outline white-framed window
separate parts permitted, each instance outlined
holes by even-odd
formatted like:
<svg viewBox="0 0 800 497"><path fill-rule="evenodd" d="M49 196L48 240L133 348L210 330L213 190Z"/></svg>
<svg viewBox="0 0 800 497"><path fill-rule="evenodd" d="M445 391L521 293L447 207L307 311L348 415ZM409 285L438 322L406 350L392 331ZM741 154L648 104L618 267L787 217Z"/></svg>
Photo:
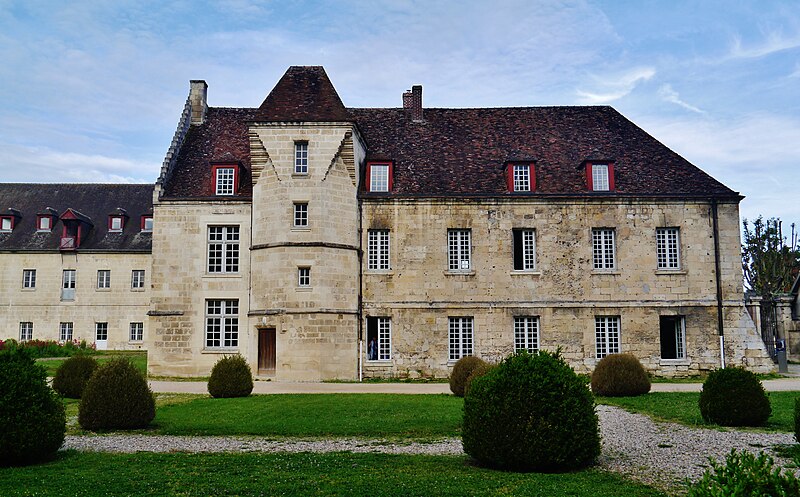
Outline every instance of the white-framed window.
<svg viewBox="0 0 800 497"><path fill-rule="evenodd" d="M657 254L657 265L658 269L667 270L675 270L680 269L680 261L679 228L656 228Z"/></svg>
<svg viewBox="0 0 800 497"><path fill-rule="evenodd" d="M7 232L11 232L13 229L13 218L9 216L7 217L0 217L0 231Z"/></svg>
<svg viewBox="0 0 800 497"><path fill-rule="evenodd" d="M217 195L235 195L235 167L217 167L215 170L215 186L216 184L215 193Z"/></svg>
<svg viewBox="0 0 800 497"><path fill-rule="evenodd" d="M75 298L76 276L76 270L72 269L63 270L62 277L62 290L61 301L73 301Z"/></svg>
<svg viewBox="0 0 800 497"><path fill-rule="evenodd" d="M20 322L20 326L19 341L25 341L33 339L33 322Z"/></svg>
<svg viewBox="0 0 800 497"><path fill-rule="evenodd" d="M390 164L370 164L369 167L370 178L369 183L369 192L388 192L389 190Z"/></svg>
<svg viewBox="0 0 800 497"><path fill-rule="evenodd" d="M61 342L72 341L73 333L73 322L61 322L59 326L59 339Z"/></svg>
<svg viewBox="0 0 800 497"><path fill-rule="evenodd" d="M97 270L97 289L110 289L110 270Z"/></svg>
<svg viewBox="0 0 800 497"><path fill-rule="evenodd" d="M594 228L592 232L593 264L593 268L603 270L612 269L616 269L615 256L615 230L608 228Z"/></svg>
<svg viewBox="0 0 800 497"><path fill-rule="evenodd" d="M528 271L536 269L536 251L535 230L531 229L512 229L513 241L513 254L514 270L526 270Z"/></svg>
<svg viewBox="0 0 800 497"><path fill-rule="evenodd" d="M293 227L298 228L304 228L308 227L309 223L308 212L308 202L294 202L293 205Z"/></svg>
<svg viewBox="0 0 800 497"><path fill-rule="evenodd" d="M471 229L448 229L448 258L449 262L448 267L450 271L471 270Z"/></svg>
<svg viewBox="0 0 800 497"><path fill-rule="evenodd" d="M131 281L131 289L143 289L145 282L144 283L145 277L145 270L132 270Z"/></svg>
<svg viewBox="0 0 800 497"><path fill-rule="evenodd" d="M539 350L539 318L536 316L516 316L514 319L514 341L515 351L526 351L530 353L537 353Z"/></svg>
<svg viewBox="0 0 800 497"><path fill-rule="evenodd" d="M380 361L391 360L391 319L388 317L367 317L367 360L374 361Z"/></svg>
<svg viewBox="0 0 800 497"><path fill-rule="evenodd" d="M309 267L298 267L298 287L311 287L311 278L310 274L311 268Z"/></svg>
<svg viewBox="0 0 800 497"><path fill-rule="evenodd" d="M144 216L142 217L141 226L141 231L146 232L152 232L153 230L153 217L148 215L149 216Z"/></svg>
<svg viewBox="0 0 800 497"><path fill-rule="evenodd" d="M390 270L390 230L377 229L375 230L368 230L368 270Z"/></svg>
<svg viewBox="0 0 800 497"><path fill-rule="evenodd" d="M530 170L531 166L527 164L515 164L513 167L513 183L514 191L519 192L531 191L530 184Z"/></svg>
<svg viewBox="0 0 800 497"><path fill-rule="evenodd" d="M591 164L592 186L593 191L610 191L609 172L609 168L608 164Z"/></svg>
<svg viewBox="0 0 800 497"><path fill-rule="evenodd" d="M674 359L679 360L687 358L686 357L685 316L660 316L660 337L661 359Z"/></svg>
<svg viewBox="0 0 800 497"><path fill-rule="evenodd" d="M295 142L295 151L294 174L308 174L308 142L303 141Z"/></svg>
<svg viewBox="0 0 800 497"><path fill-rule="evenodd" d="M51 231L52 227L52 217L48 215L43 216L39 216L38 218L37 231Z"/></svg>
<svg viewBox="0 0 800 497"><path fill-rule="evenodd" d="M449 317L449 360L454 361L473 354L473 317Z"/></svg>
<svg viewBox="0 0 800 497"><path fill-rule="evenodd" d="M208 226L208 261L207 268L209 273L237 273L239 270L239 226Z"/></svg>
<svg viewBox="0 0 800 497"><path fill-rule="evenodd" d="M238 347L238 315L239 311L238 300L213 300L206 300L206 347L211 348L233 348Z"/></svg>
<svg viewBox="0 0 800 497"><path fill-rule="evenodd" d="M143 322L131 322L129 329L129 341L136 342L143 340Z"/></svg>
<svg viewBox="0 0 800 497"><path fill-rule="evenodd" d="M95 340L99 342L100 341L108 341L108 322L96 322L96 336Z"/></svg>
<svg viewBox="0 0 800 497"><path fill-rule="evenodd" d="M600 359L610 354L620 353L620 318L617 316L595 316L595 330L596 358Z"/></svg>
<svg viewBox="0 0 800 497"><path fill-rule="evenodd" d="M36 269L23 269L23 278L22 287L25 289L34 289L36 286Z"/></svg>

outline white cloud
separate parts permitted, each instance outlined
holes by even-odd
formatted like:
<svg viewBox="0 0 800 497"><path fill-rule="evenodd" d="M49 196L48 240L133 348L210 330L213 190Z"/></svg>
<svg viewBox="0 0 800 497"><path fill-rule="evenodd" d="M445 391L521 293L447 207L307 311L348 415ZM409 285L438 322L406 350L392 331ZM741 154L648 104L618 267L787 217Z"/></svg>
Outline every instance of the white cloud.
<svg viewBox="0 0 800 497"><path fill-rule="evenodd" d="M670 84L664 84L659 88L658 93L659 97L668 102L673 103L687 110L701 114L705 114L705 112L697 107L687 103L681 99L678 93L674 91Z"/></svg>
<svg viewBox="0 0 800 497"><path fill-rule="evenodd" d="M786 37L782 32L772 31L766 34L766 39L762 42L758 44L749 46L744 46L740 37L734 37L730 51L730 57L737 58L757 58L769 55L775 53L800 47L800 34L796 34Z"/></svg>
<svg viewBox="0 0 800 497"><path fill-rule="evenodd" d="M639 83L649 80L656 74L656 70L652 67L638 67L625 72L611 78L606 78L594 77L600 90L594 91L586 91L579 89L575 91L579 97L579 103L590 105L606 104L622 98L631 93Z"/></svg>

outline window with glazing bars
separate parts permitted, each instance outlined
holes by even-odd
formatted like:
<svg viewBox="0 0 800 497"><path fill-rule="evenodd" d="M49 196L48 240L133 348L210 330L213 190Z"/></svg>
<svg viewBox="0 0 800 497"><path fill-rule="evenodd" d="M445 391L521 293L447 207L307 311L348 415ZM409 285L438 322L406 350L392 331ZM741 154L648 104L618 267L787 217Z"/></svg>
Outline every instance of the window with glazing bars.
<svg viewBox="0 0 800 497"><path fill-rule="evenodd" d="M592 180L592 186L594 191L610 191L609 176L609 166L606 164L592 164L591 168Z"/></svg>
<svg viewBox="0 0 800 497"><path fill-rule="evenodd" d="M239 226L208 226L208 263L207 267L209 273L236 273L239 269Z"/></svg>
<svg viewBox="0 0 800 497"><path fill-rule="evenodd" d="M388 317L367 317L367 360L391 360L391 319Z"/></svg>
<svg viewBox="0 0 800 497"><path fill-rule="evenodd" d="M513 239L513 248L514 270L532 270L536 269L535 247L535 231L531 229L512 229Z"/></svg>
<svg viewBox="0 0 800 497"><path fill-rule="evenodd" d="M660 331L661 359L686 359L685 316L660 316Z"/></svg>
<svg viewBox="0 0 800 497"><path fill-rule="evenodd" d="M390 230L368 230L368 270L390 270Z"/></svg>
<svg viewBox="0 0 800 497"><path fill-rule="evenodd" d="M539 318L535 316L519 316L514 318L515 351L526 351L530 353L537 353L539 349Z"/></svg>
<svg viewBox="0 0 800 497"><path fill-rule="evenodd" d="M31 289L35 288L36 284L36 269L23 269L23 288L27 289Z"/></svg>
<svg viewBox="0 0 800 497"><path fill-rule="evenodd" d="M454 271L471 269L471 230L467 229L450 229L448 232L448 242L449 270Z"/></svg>
<svg viewBox="0 0 800 497"><path fill-rule="evenodd" d="M238 347L238 300L206 300L206 347L211 348L229 348Z"/></svg>
<svg viewBox="0 0 800 497"><path fill-rule="evenodd" d="M309 222L308 215L308 203L302 202L293 203L294 207L293 226L296 227L308 227Z"/></svg>
<svg viewBox="0 0 800 497"><path fill-rule="evenodd" d="M449 317L449 360L453 361L473 354L473 317Z"/></svg>
<svg viewBox="0 0 800 497"><path fill-rule="evenodd" d="M656 230L657 244L657 257L658 269L680 269L679 236L679 228L659 228Z"/></svg>
<svg viewBox="0 0 800 497"><path fill-rule="evenodd" d="M370 164L370 179L369 192L389 192L389 172L390 168L389 164Z"/></svg>
<svg viewBox="0 0 800 497"><path fill-rule="evenodd" d="M235 170L233 167L229 168L225 167L220 167L216 169L216 195L234 195L235 191Z"/></svg>
<svg viewBox="0 0 800 497"><path fill-rule="evenodd" d="M20 332L19 337L20 341L24 341L31 340L33 336L33 322L20 322Z"/></svg>
<svg viewBox="0 0 800 497"><path fill-rule="evenodd" d="M145 270L132 270L131 281L131 289L139 289L144 288Z"/></svg>
<svg viewBox="0 0 800 497"><path fill-rule="evenodd" d="M295 159L294 174L308 174L308 142L295 142Z"/></svg>
<svg viewBox="0 0 800 497"><path fill-rule="evenodd" d="M310 267L298 267L298 286L303 287L307 287L311 286L310 277Z"/></svg>
<svg viewBox="0 0 800 497"><path fill-rule="evenodd" d="M527 164L522 165L513 165L513 173L514 191L530 191L530 172L531 166Z"/></svg>
<svg viewBox="0 0 800 497"><path fill-rule="evenodd" d="M73 336L73 322L61 322L59 328L59 340L62 342L71 341Z"/></svg>
<svg viewBox="0 0 800 497"><path fill-rule="evenodd" d="M616 269L615 258L615 231L612 229L602 228L592 230L593 258L593 265L594 269Z"/></svg>
<svg viewBox="0 0 800 497"><path fill-rule="evenodd" d="M108 341L108 322L96 322L96 341Z"/></svg>
<svg viewBox="0 0 800 497"><path fill-rule="evenodd" d="M595 323L596 358L600 359L608 355L620 352L620 318L611 316L595 316Z"/></svg>
<svg viewBox="0 0 800 497"><path fill-rule="evenodd" d="M129 341L143 341L143 322L131 322L130 325Z"/></svg>
<svg viewBox="0 0 800 497"><path fill-rule="evenodd" d="M110 289L110 270L97 270L97 289Z"/></svg>

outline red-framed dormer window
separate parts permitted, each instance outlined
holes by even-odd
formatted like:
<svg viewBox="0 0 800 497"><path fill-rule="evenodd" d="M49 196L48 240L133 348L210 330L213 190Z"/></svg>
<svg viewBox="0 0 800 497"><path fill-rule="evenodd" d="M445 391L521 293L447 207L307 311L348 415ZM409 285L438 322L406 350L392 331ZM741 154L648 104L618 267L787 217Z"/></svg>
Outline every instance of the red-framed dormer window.
<svg viewBox="0 0 800 497"><path fill-rule="evenodd" d="M615 191L614 162L586 162L586 178L588 190L597 192L610 191Z"/></svg>
<svg viewBox="0 0 800 497"><path fill-rule="evenodd" d="M153 215L141 215L141 232L152 232L153 228Z"/></svg>
<svg viewBox="0 0 800 497"><path fill-rule="evenodd" d="M507 188L509 192L532 192L536 190L536 185L535 164L531 162L513 162L507 164L506 174Z"/></svg>
<svg viewBox="0 0 800 497"><path fill-rule="evenodd" d="M214 182L214 194L220 196L231 196L236 194L238 190L239 178L239 173L237 165L226 164L228 165L216 165L212 167L213 178Z"/></svg>
<svg viewBox="0 0 800 497"><path fill-rule="evenodd" d="M0 216L0 232L9 232L13 231L14 226L15 222L15 216Z"/></svg>
<svg viewBox="0 0 800 497"><path fill-rule="evenodd" d="M393 164L390 162L367 162L366 178L367 192L388 192L392 191L393 183Z"/></svg>
<svg viewBox="0 0 800 497"><path fill-rule="evenodd" d="M37 215L37 231L47 232L52 231L53 226L54 222L54 216L50 215Z"/></svg>
<svg viewBox="0 0 800 497"><path fill-rule="evenodd" d="M119 215L109 215L108 226L108 232L122 232L124 228L125 222L125 216Z"/></svg>

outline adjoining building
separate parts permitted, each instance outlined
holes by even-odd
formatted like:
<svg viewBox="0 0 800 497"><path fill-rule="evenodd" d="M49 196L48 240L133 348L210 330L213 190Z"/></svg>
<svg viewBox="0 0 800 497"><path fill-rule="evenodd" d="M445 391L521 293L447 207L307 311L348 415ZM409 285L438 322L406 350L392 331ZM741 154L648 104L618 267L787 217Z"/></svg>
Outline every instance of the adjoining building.
<svg viewBox="0 0 800 497"><path fill-rule="evenodd" d="M152 193L152 241L141 254L149 274L143 339L152 375L206 375L221 354L241 353L258 375L291 381L355 379L365 376L446 376L456 359L471 354L495 361L515 350L558 349L578 371L588 371L606 354L630 351L657 375L685 375L718 367L723 361L759 371L771 371L773 364L743 303L738 205L741 197L663 145L610 107L423 108L421 85L403 94L400 108L345 108L322 67L290 67L258 108L209 108L205 81L194 81L173 140ZM1 315L7 329L35 319L17 308L24 268L37 266L40 256L14 241L35 236L32 227L13 220L11 237L0 232L0 258L4 258L2 305L15 311ZM0 208L17 209L26 220L48 205L37 200L23 206L11 192L0 195ZM106 234L97 216L113 216L106 205L89 217L97 237ZM145 220L150 198L141 208L118 206ZM82 209L66 192L58 208ZM48 320L35 337L52 338L54 326ZM66 253L55 246L48 249L54 260ZM43 185L26 185L33 200ZM53 263L48 273L70 269ZM73 250L80 261L84 248Z"/></svg>

